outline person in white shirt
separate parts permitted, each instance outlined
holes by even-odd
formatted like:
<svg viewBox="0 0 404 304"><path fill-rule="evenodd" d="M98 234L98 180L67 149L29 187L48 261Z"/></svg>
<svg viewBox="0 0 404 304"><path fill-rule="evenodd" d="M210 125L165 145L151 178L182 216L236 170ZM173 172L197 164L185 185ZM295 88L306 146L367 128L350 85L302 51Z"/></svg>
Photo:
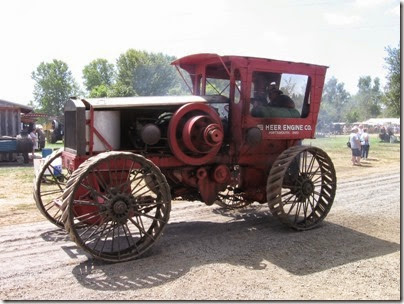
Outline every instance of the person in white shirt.
<svg viewBox="0 0 404 304"><path fill-rule="evenodd" d="M349 138L351 147L352 155L352 164L355 165L360 165L361 155L361 144L360 139L358 135L358 129L359 128L355 127L352 130L352 131Z"/></svg>
<svg viewBox="0 0 404 304"><path fill-rule="evenodd" d="M360 139L361 141L361 155L362 159L367 159L368 157L369 150L370 146L370 142L369 135L367 132L367 131L366 127L363 131L363 132Z"/></svg>

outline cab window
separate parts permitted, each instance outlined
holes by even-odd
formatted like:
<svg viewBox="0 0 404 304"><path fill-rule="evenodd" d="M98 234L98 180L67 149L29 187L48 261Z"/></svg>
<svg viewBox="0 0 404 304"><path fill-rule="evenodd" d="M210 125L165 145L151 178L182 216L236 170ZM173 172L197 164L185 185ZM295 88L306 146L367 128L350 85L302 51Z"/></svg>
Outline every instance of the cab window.
<svg viewBox="0 0 404 304"><path fill-rule="evenodd" d="M250 105L251 115L257 117L292 117L296 118L301 117L305 117L308 115L309 105L309 98L310 78L306 75L282 73L257 72L253 72L252 79L250 101Z"/></svg>

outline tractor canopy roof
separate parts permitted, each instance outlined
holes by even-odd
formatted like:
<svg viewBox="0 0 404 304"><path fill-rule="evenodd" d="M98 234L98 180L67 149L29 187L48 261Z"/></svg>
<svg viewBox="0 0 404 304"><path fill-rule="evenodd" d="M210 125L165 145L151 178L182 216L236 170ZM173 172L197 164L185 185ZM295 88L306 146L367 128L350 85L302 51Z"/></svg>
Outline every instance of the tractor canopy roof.
<svg viewBox="0 0 404 304"><path fill-rule="evenodd" d="M209 53L201 53L199 54L195 54L183 57L176 60L171 63L173 65L178 66L185 70L190 74L194 74L197 66L215 64L219 64L228 65L229 63L233 63L239 67L257 66L262 65L267 66L269 63L273 66L278 67L282 69L288 69L292 70L296 69L297 71L304 72L304 70L311 71L314 69L326 70L328 68L327 66L298 62L287 61L263 58L244 56L240 56L228 55L222 56L217 54Z"/></svg>

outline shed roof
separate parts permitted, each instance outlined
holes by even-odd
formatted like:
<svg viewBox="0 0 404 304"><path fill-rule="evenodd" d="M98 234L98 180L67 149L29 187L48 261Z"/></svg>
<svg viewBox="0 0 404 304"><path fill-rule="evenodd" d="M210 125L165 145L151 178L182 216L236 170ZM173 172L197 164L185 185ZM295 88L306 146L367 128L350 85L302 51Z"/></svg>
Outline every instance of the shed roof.
<svg viewBox="0 0 404 304"><path fill-rule="evenodd" d="M7 108L13 109L12 108L20 109L22 113L28 113L34 110L33 109L33 108L28 106L12 102L1 99L0 100L0 109Z"/></svg>

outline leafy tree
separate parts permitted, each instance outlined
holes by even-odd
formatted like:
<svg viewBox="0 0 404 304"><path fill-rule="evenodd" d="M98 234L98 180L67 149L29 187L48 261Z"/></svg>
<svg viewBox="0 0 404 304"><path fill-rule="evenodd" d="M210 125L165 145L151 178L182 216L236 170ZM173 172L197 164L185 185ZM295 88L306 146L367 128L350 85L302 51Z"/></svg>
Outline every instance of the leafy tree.
<svg viewBox="0 0 404 304"><path fill-rule="evenodd" d="M113 84L114 80L115 73L114 69L114 65L109 63L106 59L99 59L94 60L89 64L85 66L83 70L83 74L84 84L88 92L92 92L90 95L93 95L98 92L105 94L104 89L109 87ZM99 96L104 98L106 96ZM93 93L92 91L95 89Z"/></svg>
<svg viewBox="0 0 404 304"><path fill-rule="evenodd" d="M133 89L133 87L118 82L118 83L113 84L107 91L107 96L110 97L124 97L135 96L137 95Z"/></svg>
<svg viewBox="0 0 404 304"><path fill-rule="evenodd" d="M93 87L89 95L90 98L94 98L107 97L111 91L109 87L103 84Z"/></svg>
<svg viewBox="0 0 404 304"><path fill-rule="evenodd" d="M357 122L360 120L360 112L359 114L358 109L354 109L346 113L346 117L345 118L348 123L352 123Z"/></svg>
<svg viewBox="0 0 404 304"><path fill-rule="evenodd" d="M354 97L357 108L359 115L359 120L365 120L374 117L378 117L381 113L381 105L382 93L380 90L380 80L376 77L373 81L373 86L372 84L372 80L370 76L364 76L359 78L358 83L358 92Z"/></svg>
<svg viewBox="0 0 404 304"><path fill-rule="evenodd" d="M170 61L174 61L175 57L168 56L161 53L156 54L130 49L125 53L120 55L117 61L117 83L119 90L115 90L115 93L130 93L130 87L133 95L147 96L158 95L167 95L173 87L177 87L180 80L174 67L170 65Z"/></svg>
<svg viewBox="0 0 404 304"><path fill-rule="evenodd" d="M396 117L400 117L401 95L401 77L400 54L400 44L398 48L394 48L388 47L385 49L389 55L384 58L387 65L388 72L387 79L388 80L387 85L385 89L385 95L382 101L387 108L387 113Z"/></svg>
<svg viewBox="0 0 404 304"><path fill-rule="evenodd" d="M64 105L68 98L75 95L79 92L79 88L73 77L71 72L68 67L67 64L62 61L54 59L53 61L48 63L42 62L32 74L31 76L35 83L33 95L34 95L34 101L35 107L41 111L54 116L59 116L63 114Z"/></svg>
<svg viewBox="0 0 404 304"><path fill-rule="evenodd" d="M345 120L345 113L348 106L351 100L350 94L346 91L344 87L344 83L338 83L338 81L335 77L331 77L327 82L324 87L321 106L319 116L319 120L329 122L341 122Z"/></svg>

